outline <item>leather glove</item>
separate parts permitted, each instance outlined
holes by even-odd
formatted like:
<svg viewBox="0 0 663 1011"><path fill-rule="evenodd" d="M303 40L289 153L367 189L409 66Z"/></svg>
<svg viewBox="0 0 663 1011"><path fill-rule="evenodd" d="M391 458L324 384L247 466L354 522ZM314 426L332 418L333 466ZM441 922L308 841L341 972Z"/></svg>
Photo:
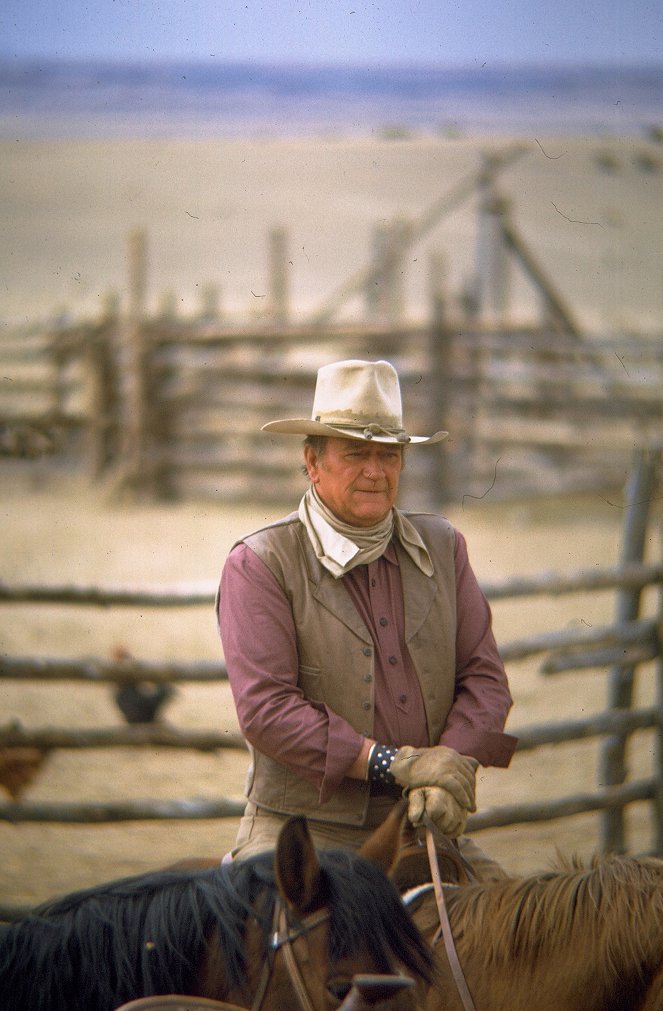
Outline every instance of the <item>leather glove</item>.
<svg viewBox="0 0 663 1011"><path fill-rule="evenodd" d="M456 803L467 812L476 810L475 799L475 787L476 771L479 764L476 759L461 755L453 749L442 745L429 748L415 748L411 746L404 746L399 749L391 763L389 770L398 784L408 790L420 787L439 787L448 792Z"/></svg>
<svg viewBox="0 0 663 1011"><path fill-rule="evenodd" d="M447 837L454 839L462 835L466 824L468 811L458 804L448 791L440 787L433 786L429 787L415 787L409 791L408 800L408 819L415 826L421 823L425 814L429 816L438 829Z"/></svg>

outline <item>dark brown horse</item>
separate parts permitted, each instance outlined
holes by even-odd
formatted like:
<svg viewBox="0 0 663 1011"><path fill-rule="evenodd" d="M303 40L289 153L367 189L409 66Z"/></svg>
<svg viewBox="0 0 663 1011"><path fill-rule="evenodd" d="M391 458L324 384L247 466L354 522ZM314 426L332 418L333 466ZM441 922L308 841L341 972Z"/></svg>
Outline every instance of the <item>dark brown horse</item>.
<svg viewBox="0 0 663 1011"><path fill-rule="evenodd" d="M588 869L572 864L560 869L520 879L444 886L442 890L456 951L476 1011L663 1011L663 861L617 856L595 860ZM433 886L413 890L416 897L405 898L421 931L434 943L440 977L428 993L427 1011L462 1011L464 1007L441 936L440 917Z"/></svg>
<svg viewBox="0 0 663 1011"><path fill-rule="evenodd" d="M386 872L398 855L400 824L388 839L370 840L363 854L341 851L316 854L304 818L292 818L282 828L275 853L208 869L163 871L122 880L66 896L0 930L0 1009L9 1011L108 1011L140 997L161 994L188 994L264 1011L337 1009L352 990L353 977L364 974L391 976L402 970L418 982L431 980L431 951L414 926ZM415 988L403 990L380 1006L396 1010L417 1007Z"/></svg>

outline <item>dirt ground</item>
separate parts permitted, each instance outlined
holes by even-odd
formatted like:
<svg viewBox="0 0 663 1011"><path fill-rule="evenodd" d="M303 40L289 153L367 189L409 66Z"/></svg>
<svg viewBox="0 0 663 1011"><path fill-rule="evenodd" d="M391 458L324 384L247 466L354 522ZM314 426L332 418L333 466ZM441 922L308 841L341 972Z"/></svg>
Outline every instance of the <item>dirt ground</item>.
<svg viewBox="0 0 663 1011"><path fill-rule="evenodd" d="M166 507L114 505L80 479L46 480L37 463L30 465L29 474L14 473L0 481L0 507L3 525L0 578L9 583L89 584L103 586L195 583L213 588L230 545L239 534L277 515L274 511L191 503ZM237 823L233 818L211 822L128 823L87 827L0 823L0 903L29 903L123 874L139 872L192 855L222 855L232 843ZM466 534L474 568L484 584L539 571L571 572L614 564L618 559L623 513L620 495L497 506L486 500L447 510L449 517ZM3 605L0 614L1 647L6 655L106 657L120 644L142 659L213 659L221 653L213 613L208 607L156 612L125 608L111 610L33 605ZM102 801L138 798L242 797L246 758L243 753L191 754L155 749L52 753L24 797L31 801ZM516 756L510 769L479 771L479 808L594 789L597 784L596 743L583 742ZM25 726L108 726L122 723L109 686L4 682L0 682L0 721L20 720ZM510 665L509 672L515 703L508 729L601 711L606 697L606 670L544 678L535 661ZM477 833L476 840L513 873L549 867L559 851L587 857L597 848L598 816L585 815L550 823L517 826ZM532 632L611 621L615 607L612 593L497 603L493 615L498 642L506 643ZM176 726L237 729L228 686L182 686L163 717ZM628 847L640 853L653 845L647 804L635 804L628 814ZM652 734L641 733L627 756L632 778L651 774L654 746ZM643 668L637 688L639 702L653 697L654 672ZM647 552L652 559L661 558L657 522L652 523Z"/></svg>
<svg viewBox="0 0 663 1011"><path fill-rule="evenodd" d="M513 222L534 259L585 331L601 335L618 330L660 334L663 183L660 146L632 136L544 136L524 138L492 135L461 138L417 137L398 141L367 137L246 138L205 140L149 139L78 141L0 141L0 218L4 227L0 256L0 320L24 322L70 313L76 318L97 318L110 290L127 297L127 240L135 227L148 228L148 312L158 310L165 301L186 316L200 311L201 293L211 282L218 290L223 316L245 322L268 310L269 268L268 228L288 226L288 290L293 322L314 316L338 288L365 268L373 253L376 226L398 219L416 224L479 169L486 154L510 151L515 140L526 152L499 175L500 192L512 205ZM475 194L462 201L454 199L409 249L403 267L405 319L420 320L429 316L431 253L442 254L450 314L477 270L477 200ZM513 323L540 318L540 295L524 270L509 270L509 319ZM355 320L358 302L352 299L342 307L347 319Z"/></svg>

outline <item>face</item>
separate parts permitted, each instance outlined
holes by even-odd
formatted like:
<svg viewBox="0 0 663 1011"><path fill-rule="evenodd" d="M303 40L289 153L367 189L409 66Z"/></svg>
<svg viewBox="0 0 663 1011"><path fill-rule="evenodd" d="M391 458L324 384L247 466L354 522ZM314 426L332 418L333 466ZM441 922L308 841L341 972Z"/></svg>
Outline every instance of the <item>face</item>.
<svg viewBox="0 0 663 1011"><path fill-rule="evenodd" d="M395 504L403 461L403 446L331 437L326 440L323 454L317 454L308 444L304 448L305 462L309 478L316 489L321 500L343 522L359 527L370 527L384 519Z"/></svg>

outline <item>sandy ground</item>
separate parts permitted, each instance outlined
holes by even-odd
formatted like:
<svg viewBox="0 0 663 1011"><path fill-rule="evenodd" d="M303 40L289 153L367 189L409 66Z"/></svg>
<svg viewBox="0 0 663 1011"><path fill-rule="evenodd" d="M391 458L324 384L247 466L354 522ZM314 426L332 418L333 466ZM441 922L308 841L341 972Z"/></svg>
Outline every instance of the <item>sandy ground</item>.
<svg viewBox="0 0 663 1011"><path fill-rule="evenodd" d="M243 510L191 503L166 508L114 506L77 478L40 485L38 464L30 465L30 480L0 480L0 510L4 534L0 551L0 577L6 581L136 586L193 581L214 585L228 549L237 535L276 515L264 509ZM234 839L236 819L212 822L134 823L95 827L0 824L0 902L28 903L122 874L137 872L192 855L222 855ZM486 501L449 510L449 516L467 535L474 567L484 583L543 569L566 572L616 563L623 515L618 502L598 496L582 500L499 506ZM9 655L106 656L120 643L139 658L212 659L221 655L213 616L209 608L183 609L162 614L126 608L107 611L85 608L3 605L0 615L1 648ZM28 800L104 800L132 798L241 797L246 763L243 753L178 754L156 750L53 753L26 794ZM517 755L509 771L481 770L479 777L479 807L591 790L596 784L596 746L588 742ZM121 722L108 686L3 682L0 686L1 720L19 719L27 726L107 726ZM513 664L509 670L515 705L508 729L602 710L605 697L605 670L543 678L534 662ZM558 850L587 857L597 846L597 816L586 815L542 825L520 826L480 833L476 839L514 873L548 867ZM503 644L531 632L610 621L615 603L611 594L581 595L494 605L497 640ZM181 727L237 729L228 686L180 688L164 717ZM632 806L629 816L629 850L638 853L652 846L648 810L644 804ZM628 752L631 776L650 775L654 753L651 735L641 734ZM653 671L642 671L637 698L644 701L653 696ZM654 523L647 553L661 557Z"/></svg>
<svg viewBox="0 0 663 1011"><path fill-rule="evenodd" d="M0 142L0 321L34 321L65 310L77 317L99 313L109 289L127 297L127 234L136 227L146 228L149 242L148 304L153 311L168 292L182 313L197 311L205 285L216 284L226 318L257 319L263 314L269 285L267 231L276 224L289 229L290 294L293 317L301 321L367 262L375 227L401 216L415 223L480 167L483 154L508 148L509 138L422 137L403 140L327 138L226 140L16 141ZM526 153L500 177L501 192L512 201L514 221L539 264L585 326L595 332L624 327L660 334L663 185L663 148L638 137L525 137ZM50 483L36 462L22 475L0 472L0 578L8 581L116 585L203 581L212 588L234 538L276 515L258 506L250 511L190 503L168 508L113 506L77 477ZM197 854L221 855L233 843L236 820L133 824L94 827L0 824L0 902L30 903L61 892ZM542 569L569 572L616 562L623 514L618 502L596 498L496 507L488 498L448 512L467 536L475 569L485 583ZM140 658L211 659L221 655L214 617L208 608L155 612L5 605L0 610L0 642L6 655L107 656L120 644ZM53 753L26 794L26 800L100 800L136 798L241 797L246 761L242 753L203 755L138 750L121 752ZM516 757L509 771L482 770L479 779L479 806L558 796L596 787L596 746L589 742ZM407 316L419 319L427 310L431 253L444 254L449 291L457 295L476 270L476 191L442 215L411 248L405 278ZM27 726L107 726L121 722L108 686L22 684L0 681L0 722L19 719ZM510 666L515 706L508 729L600 710L605 702L605 670L544 679L533 661ZM513 872L549 865L557 848L587 857L597 846L597 816L589 815L538 826L519 826L480 834L478 840ZM534 631L610 621L615 606L611 594L582 595L495 605L497 640L505 643ZM164 717L177 726L237 729L227 686L180 688ZM510 308L514 319L532 317L539 308L534 291L514 265ZM647 805L634 805L629 814L629 847L634 853L651 847ZM651 735L641 734L628 752L631 775L650 775L654 755ZM643 670L637 698L652 698L654 674ZM660 546L653 532L649 555L660 558Z"/></svg>
<svg viewBox="0 0 663 1011"><path fill-rule="evenodd" d="M513 140L498 136L445 137L419 136L399 140L330 136L292 139L68 141L52 142L13 140L0 143L0 320L33 320L61 312L97 316L110 289L127 298L127 235L138 226L147 230L149 249L148 305L152 311L166 300L186 314L198 311L205 286L217 285L224 314L244 320L264 314L269 288L268 230L276 225L288 228L288 280L293 318L299 322L318 309L337 288L369 263L375 228L399 217L416 225L442 200L442 211L410 248L403 267L407 317L420 319L428 315L431 254L444 257L451 306L477 272L477 189L445 203L481 166L484 155L508 150ZM663 147L645 138L612 136L550 137L519 137L525 153L499 176L500 193L511 202L513 219L538 267L548 275L582 327L598 333L621 328L660 332L662 309L660 266L663 255ZM513 264L509 308L514 319L534 319L540 311L539 298L521 269ZM345 307L356 316L357 303Z"/></svg>

